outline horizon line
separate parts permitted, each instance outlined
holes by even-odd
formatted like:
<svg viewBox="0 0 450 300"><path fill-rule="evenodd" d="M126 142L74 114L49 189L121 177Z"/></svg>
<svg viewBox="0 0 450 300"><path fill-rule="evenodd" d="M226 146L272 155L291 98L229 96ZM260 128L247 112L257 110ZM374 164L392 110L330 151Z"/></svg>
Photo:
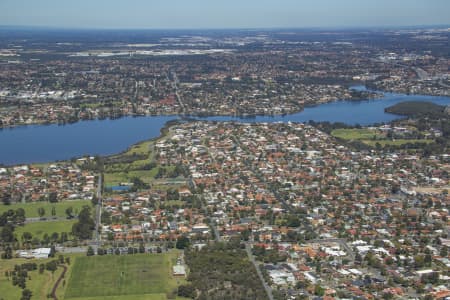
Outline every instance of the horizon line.
<svg viewBox="0 0 450 300"><path fill-rule="evenodd" d="M209 31L218 30L216 31L233 30L269 30L326 30L371 29L392 29L425 28L444 28L448 27L450 30L450 24L402 25L359 25L337 26L295 26L291 27L283 26L259 27L200 27L184 28L144 27L82 27L60 26L29 25L14 25L0 24L0 30L9 28L10 29L45 30L61 31L68 30L93 31L99 30L108 31L129 31L133 30L140 31L200 31L204 30Z"/></svg>

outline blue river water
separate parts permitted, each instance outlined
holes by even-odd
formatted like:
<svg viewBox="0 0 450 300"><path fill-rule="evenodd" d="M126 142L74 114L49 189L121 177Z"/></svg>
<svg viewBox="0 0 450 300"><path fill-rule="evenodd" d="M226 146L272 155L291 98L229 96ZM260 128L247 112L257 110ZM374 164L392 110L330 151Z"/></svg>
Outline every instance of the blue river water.
<svg viewBox="0 0 450 300"><path fill-rule="evenodd" d="M0 130L0 164L9 165L38 162L45 162L69 159L86 155L108 155L123 151L134 143L159 136L161 128L170 120L181 119L176 116L150 116L146 117L128 117L112 120L100 120L82 121L77 123L64 125L30 125L4 129ZM341 122L353 125L356 124L367 125L392 121L400 116L384 113L384 108L406 100L427 101L442 105L450 105L450 98L429 96L385 93L383 98L379 99L358 101L338 101L307 108L298 113L282 116L257 116L253 118L244 118L219 116L196 118L200 120L217 121L259 122L306 122L310 120L318 121Z"/></svg>

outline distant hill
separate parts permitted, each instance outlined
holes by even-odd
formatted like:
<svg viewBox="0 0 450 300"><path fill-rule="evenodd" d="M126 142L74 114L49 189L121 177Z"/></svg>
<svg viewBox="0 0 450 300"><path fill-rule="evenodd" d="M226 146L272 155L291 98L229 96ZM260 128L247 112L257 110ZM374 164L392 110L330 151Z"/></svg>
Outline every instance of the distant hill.
<svg viewBox="0 0 450 300"><path fill-rule="evenodd" d="M445 112L446 107L429 102L417 101L405 101L386 108L385 107L385 112L400 115L412 116L417 115L425 115L423 114L431 115L429 114L436 115L440 115Z"/></svg>

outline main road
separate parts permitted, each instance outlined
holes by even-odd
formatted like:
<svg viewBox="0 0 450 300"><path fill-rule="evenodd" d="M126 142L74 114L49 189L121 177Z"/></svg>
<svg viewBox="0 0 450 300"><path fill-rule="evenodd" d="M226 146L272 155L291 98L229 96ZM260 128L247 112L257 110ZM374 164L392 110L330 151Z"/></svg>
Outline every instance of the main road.
<svg viewBox="0 0 450 300"><path fill-rule="evenodd" d="M258 276L260 279L261 283L262 283L267 295L269 299L270 300L274 300L271 287L267 284L257 263L252 253L250 243L246 243L245 246L246 251L249 259L251 261L255 268Z"/></svg>
<svg viewBox="0 0 450 300"><path fill-rule="evenodd" d="M324 243L338 243L341 247L341 248L345 249L348 254L349 257L353 260L355 259L355 255L353 251L348 245L346 239L340 238L329 238L325 239L320 239L308 240L307 243L315 243L319 244Z"/></svg>
<svg viewBox="0 0 450 300"><path fill-rule="evenodd" d="M94 249L95 253L97 253L97 250L101 243L100 238L99 230L101 223L102 200L102 183L103 185L102 179L102 175L100 172L98 180L97 195L97 200L95 218L95 225L94 238L92 242L92 245Z"/></svg>

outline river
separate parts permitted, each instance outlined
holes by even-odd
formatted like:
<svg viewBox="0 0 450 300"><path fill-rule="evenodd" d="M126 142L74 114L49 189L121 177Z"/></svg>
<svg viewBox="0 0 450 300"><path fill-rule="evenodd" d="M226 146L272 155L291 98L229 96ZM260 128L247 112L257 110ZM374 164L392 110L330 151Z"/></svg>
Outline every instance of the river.
<svg viewBox="0 0 450 300"><path fill-rule="evenodd" d="M107 155L117 153L124 150L134 143L159 136L162 127L170 120L180 119L176 116L148 116L146 117L128 117L112 120L100 120L82 121L74 124L60 125L30 125L4 129L0 130L0 164L10 165L37 162L44 162L64 160L85 155ZM356 124L367 125L392 121L400 116L385 113L384 108L406 100L427 101L442 105L450 105L450 98L429 96L385 93L383 98L371 100L353 101L343 100L306 108L302 112L283 116L257 116L253 118L243 118L224 116L218 116L199 118L199 120L218 121L261 122L306 122L310 120L318 121L341 122L353 125Z"/></svg>

